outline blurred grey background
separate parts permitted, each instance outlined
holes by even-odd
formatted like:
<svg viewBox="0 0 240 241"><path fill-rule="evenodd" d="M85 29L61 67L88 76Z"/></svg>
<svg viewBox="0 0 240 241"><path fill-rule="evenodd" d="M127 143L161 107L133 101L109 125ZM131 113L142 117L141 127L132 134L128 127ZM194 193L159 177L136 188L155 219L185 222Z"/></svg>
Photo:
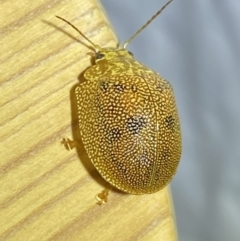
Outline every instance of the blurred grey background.
<svg viewBox="0 0 240 241"><path fill-rule="evenodd" d="M183 139L183 152L178 172L171 185L173 194L179 237L179 241L240 241L240 235L240 96L240 0L174 0L157 19L135 39L129 44L128 49L133 52L136 58L169 80L174 88L181 120ZM101 0L104 7L117 33L121 44L125 41L157 11L166 2L162 0L133 0L129 1Z"/></svg>

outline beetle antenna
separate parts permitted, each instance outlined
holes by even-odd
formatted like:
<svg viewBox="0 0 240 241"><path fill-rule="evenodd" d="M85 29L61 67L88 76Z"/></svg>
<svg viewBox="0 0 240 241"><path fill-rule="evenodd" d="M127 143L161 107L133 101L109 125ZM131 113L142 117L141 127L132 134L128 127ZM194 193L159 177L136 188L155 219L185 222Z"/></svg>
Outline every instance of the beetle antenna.
<svg viewBox="0 0 240 241"><path fill-rule="evenodd" d="M169 0L160 10L155 13L157 14L154 14L150 20L149 20L134 34L124 43L123 48L125 49L128 44L144 29L160 14L173 0Z"/></svg>
<svg viewBox="0 0 240 241"><path fill-rule="evenodd" d="M73 28L86 40L94 47L96 51L100 49L100 48L99 46L95 44L89 39L76 27L71 23L65 19L59 16L55 16L68 24Z"/></svg>

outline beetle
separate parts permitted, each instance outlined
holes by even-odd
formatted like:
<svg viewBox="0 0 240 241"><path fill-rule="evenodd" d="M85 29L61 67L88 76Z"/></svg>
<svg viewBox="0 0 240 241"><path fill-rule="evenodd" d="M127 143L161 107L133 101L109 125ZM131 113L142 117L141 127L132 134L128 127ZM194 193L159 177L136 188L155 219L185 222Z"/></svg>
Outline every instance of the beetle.
<svg viewBox="0 0 240 241"><path fill-rule="evenodd" d="M131 40L156 18L169 3L174 0L170 0L141 28L121 47L113 48L102 48L91 41L80 31L68 21L58 16L57 17L71 25L76 30L94 47L95 53L95 64L88 68L84 74L85 82L81 83L75 90L77 103L79 127L83 143L90 159L98 171L105 180L118 189L131 194L147 194L157 192L167 185L171 180L176 172L181 156L181 138L180 123L173 90L171 84L155 72L136 60L131 52L127 51L126 47Z"/></svg>

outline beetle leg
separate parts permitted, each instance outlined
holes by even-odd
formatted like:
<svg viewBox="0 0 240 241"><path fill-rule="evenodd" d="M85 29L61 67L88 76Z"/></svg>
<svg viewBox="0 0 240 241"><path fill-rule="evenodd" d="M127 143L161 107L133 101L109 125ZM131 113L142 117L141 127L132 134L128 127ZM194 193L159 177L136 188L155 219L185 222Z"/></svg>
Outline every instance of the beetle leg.
<svg viewBox="0 0 240 241"><path fill-rule="evenodd" d="M61 144L63 144L67 150L70 150L77 147L77 142L69 139L70 138L64 138L61 140Z"/></svg>

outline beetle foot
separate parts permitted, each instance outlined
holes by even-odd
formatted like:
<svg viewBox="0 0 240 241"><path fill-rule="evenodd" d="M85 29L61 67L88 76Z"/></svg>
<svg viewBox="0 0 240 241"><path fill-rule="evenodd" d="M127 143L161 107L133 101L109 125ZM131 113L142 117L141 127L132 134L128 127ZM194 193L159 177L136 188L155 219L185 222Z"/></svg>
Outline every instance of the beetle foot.
<svg viewBox="0 0 240 241"><path fill-rule="evenodd" d="M102 204L106 204L107 202L108 192L109 194L109 189L107 188L105 188L102 192L96 195L97 204L101 206Z"/></svg>

